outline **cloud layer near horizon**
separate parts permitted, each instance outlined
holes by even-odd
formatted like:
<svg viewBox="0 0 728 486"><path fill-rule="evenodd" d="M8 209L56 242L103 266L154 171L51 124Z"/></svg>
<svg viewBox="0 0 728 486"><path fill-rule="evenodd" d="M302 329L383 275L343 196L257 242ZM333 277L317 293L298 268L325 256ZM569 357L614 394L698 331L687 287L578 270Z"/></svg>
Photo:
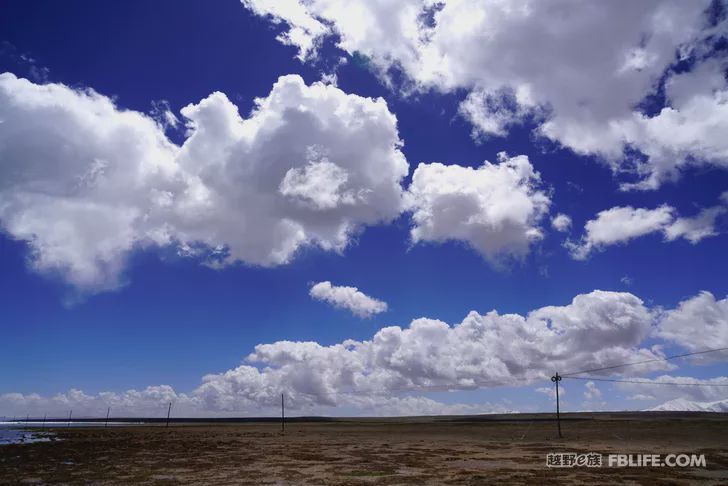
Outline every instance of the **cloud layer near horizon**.
<svg viewBox="0 0 728 486"><path fill-rule="evenodd" d="M451 325L436 319L417 318L404 328L396 326L382 328L367 341L348 340L327 346L314 342L283 341L258 345L240 366L223 372L204 376L201 385L190 393L178 393L167 386L150 387L144 390L91 395L75 390L52 397L11 393L0 395L0 406L4 414L58 412L70 409L97 414L108 405L132 415L157 414L165 403L174 402L179 414L198 415L232 414L249 415L273 413L278 406L281 392L286 395L289 408L296 413L373 414L471 413L504 410L503 404L466 405L441 403L419 395L440 390L469 390L487 387L532 385L547 380L555 369L563 373L663 357L663 346L668 344L689 350L703 350L728 333L728 298L717 300L712 294L704 292L682 302L673 310L651 309L631 293L596 291L576 296L568 305L541 307L526 315L470 312L462 322ZM658 361L651 363L609 372L630 376L674 369L675 364ZM699 398L716 398L717 386L710 394L692 395ZM690 332L682 325L687 319L691 322ZM693 363L710 362L701 357ZM656 338L660 344L646 344Z"/></svg>

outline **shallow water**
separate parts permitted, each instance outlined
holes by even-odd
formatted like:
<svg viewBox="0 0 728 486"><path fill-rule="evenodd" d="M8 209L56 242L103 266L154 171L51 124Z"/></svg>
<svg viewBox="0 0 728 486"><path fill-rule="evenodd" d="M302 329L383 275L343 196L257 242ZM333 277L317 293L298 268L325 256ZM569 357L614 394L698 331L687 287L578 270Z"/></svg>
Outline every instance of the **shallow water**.
<svg viewBox="0 0 728 486"><path fill-rule="evenodd" d="M29 431L17 426L1 424L0 427L0 445L15 444L24 444L40 442L48 442L54 439L54 434L47 432Z"/></svg>
<svg viewBox="0 0 728 486"><path fill-rule="evenodd" d="M15 444L24 444L57 440L52 432L41 430L45 428L72 427L76 428L81 427L103 427L105 423L95 422L72 421L70 424L66 421L28 421L22 420L20 421L0 422L0 445ZM142 425L142 422L109 422L108 427L127 426ZM35 430L26 430L30 428Z"/></svg>

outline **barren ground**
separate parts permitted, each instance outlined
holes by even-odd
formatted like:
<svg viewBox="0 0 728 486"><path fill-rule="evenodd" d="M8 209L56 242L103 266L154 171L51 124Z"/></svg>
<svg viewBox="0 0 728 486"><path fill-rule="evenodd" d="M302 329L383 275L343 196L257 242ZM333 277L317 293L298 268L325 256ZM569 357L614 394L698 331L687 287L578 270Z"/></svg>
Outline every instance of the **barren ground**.
<svg viewBox="0 0 728 486"><path fill-rule="evenodd" d="M60 442L0 446L0 484L351 484L607 484L728 484L728 416L722 414L570 414L563 424L564 439L557 439L555 424L539 416L493 417L344 420L316 423L287 423L285 434L281 434L280 425L269 423L198 424L109 428L54 428ZM590 468L554 469L545 467L548 452L578 452L664 454L677 453L706 454L706 468Z"/></svg>

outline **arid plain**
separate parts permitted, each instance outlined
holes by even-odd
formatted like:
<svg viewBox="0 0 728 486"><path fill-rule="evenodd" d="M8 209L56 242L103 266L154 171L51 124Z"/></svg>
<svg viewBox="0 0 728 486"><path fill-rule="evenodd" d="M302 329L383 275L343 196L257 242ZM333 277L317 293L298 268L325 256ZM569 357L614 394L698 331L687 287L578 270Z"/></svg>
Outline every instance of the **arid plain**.
<svg viewBox="0 0 728 486"><path fill-rule="evenodd" d="M657 413L606 413L598 414L567 414L562 423L564 438L560 439L550 415L521 415L461 417L423 417L399 419L341 419L314 422L296 421L286 423L285 434L278 423L203 423L117 427L63 428L53 429L58 440L51 442L0 446L0 484L348 484L560 484L728 484L728 418L725 414ZM545 455L555 452L597 453L606 454L706 454L706 468L653 467L547 468Z"/></svg>

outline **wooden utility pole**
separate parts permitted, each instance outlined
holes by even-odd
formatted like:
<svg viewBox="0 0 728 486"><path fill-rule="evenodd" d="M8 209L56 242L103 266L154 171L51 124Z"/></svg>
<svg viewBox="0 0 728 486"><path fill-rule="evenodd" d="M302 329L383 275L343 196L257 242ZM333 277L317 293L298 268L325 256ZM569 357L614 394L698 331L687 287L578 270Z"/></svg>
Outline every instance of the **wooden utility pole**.
<svg viewBox="0 0 728 486"><path fill-rule="evenodd" d="M108 422L110 410L110 407L108 407L107 410L107 412L105 424L105 428L109 427L108 426Z"/></svg>
<svg viewBox="0 0 728 486"><path fill-rule="evenodd" d="M69 415L67 427L70 427L72 415L72 410L70 410L69 413Z"/></svg>
<svg viewBox="0 0 728 486"><path fill-rule="evenodd" d="M556 409L557 423L559 438L563 438L561 429L560 418L559 394L559 383L563 378L556 372L555 376L551 376L551 381L555 383L556 391Z"/></svg>
<svg viewBox="0 0 728 486"><path fill-rule="evenodd" d="M282 433L286 432L285 431L285 412L284 399L284 395L282 392L281 397L281 421Z"/></svg>
<svg viewBox="0 0 728 486"><path fill-rule="evenodd" d="M42 424L42 428L46 427L45 426L46 418L47 418L47 414L48 413L44 414L44 416Z"/></svg>
<svg viewBox="0 0 728 486"><path fill-rule="evenodd" d="M168 428L169 424L169 423L171 408L172 403L170 402L169 404L167 417L166 424L166 428Z"/></svg>

